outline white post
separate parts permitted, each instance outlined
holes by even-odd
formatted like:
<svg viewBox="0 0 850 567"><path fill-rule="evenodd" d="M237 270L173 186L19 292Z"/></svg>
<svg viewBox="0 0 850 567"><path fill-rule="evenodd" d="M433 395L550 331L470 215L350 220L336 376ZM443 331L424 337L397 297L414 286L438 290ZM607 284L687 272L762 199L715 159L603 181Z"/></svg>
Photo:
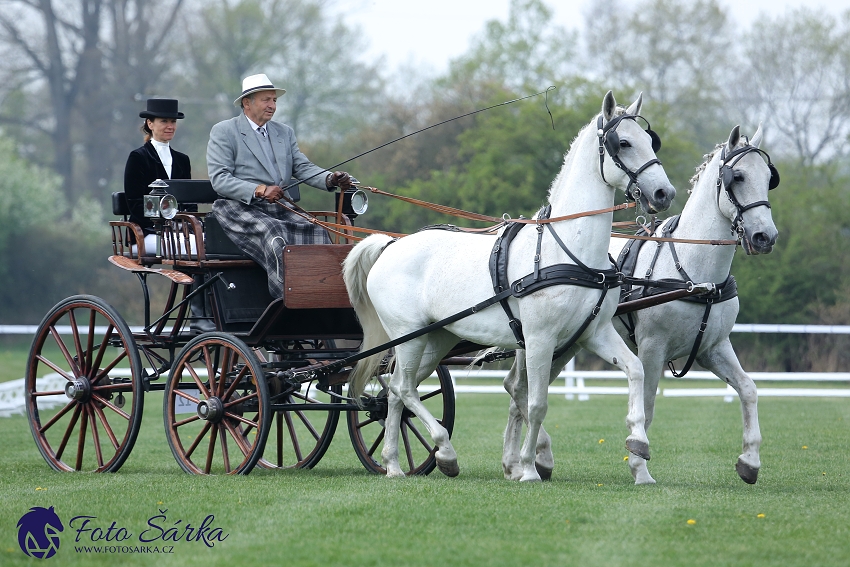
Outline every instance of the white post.
<svg viewBox="0 0 850 567"><path fill-rule="evenodd" d="M565 387L570 388L575 387L575 378L571 376L567 376L565 379ZM575 372L575 358L572 358L567 364L565 368L567 372ZM568 400L574 400L576 396L572 393L566 393L564 397Z"/></svg>

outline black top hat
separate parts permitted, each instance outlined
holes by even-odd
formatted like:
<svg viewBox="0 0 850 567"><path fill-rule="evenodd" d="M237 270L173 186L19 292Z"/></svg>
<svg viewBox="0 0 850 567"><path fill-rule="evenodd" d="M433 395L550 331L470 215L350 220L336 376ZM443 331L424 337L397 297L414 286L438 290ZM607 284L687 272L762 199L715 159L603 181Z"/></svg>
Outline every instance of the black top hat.
<svg viewBox="0 0 850 567"><path fill-rule="evenodd" d="M178 101L175 99L160 99L152 98L147 100L147 109L139 113L139 116L143 118L169 118L180 119L184 118L184 114L178 111Z"/></svg>

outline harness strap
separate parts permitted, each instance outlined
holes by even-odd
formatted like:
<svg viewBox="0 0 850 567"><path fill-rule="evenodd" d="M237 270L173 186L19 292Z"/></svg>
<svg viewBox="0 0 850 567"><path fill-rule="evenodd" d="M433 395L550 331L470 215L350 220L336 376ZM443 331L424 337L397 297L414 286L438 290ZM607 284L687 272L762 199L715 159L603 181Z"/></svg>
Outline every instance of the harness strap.
<svg viewBox="0 0 850 567"><path fill-rule="evenodd" d="M511 286L507 276L508 250L511 242L525 225L521 224L511 224L497 239L490 257L489 266L495 294L509 292L500 302L500 303L508 319L509 325L519 346L525 348L524 338L520 321L514 316L507 300L511 292Z"/></svg>
<svg viewBox="0 0 850 567"><path fill-rule="evenodd" d="M681 371L677 373L672 360L668 360L668 366L674 377L681 378L685 376L690 369L696 357L704 335L705 331L707 327L707 323L713 303L712 301L707 301L702 320L695 340L691 351L685 365Z"/></svg>

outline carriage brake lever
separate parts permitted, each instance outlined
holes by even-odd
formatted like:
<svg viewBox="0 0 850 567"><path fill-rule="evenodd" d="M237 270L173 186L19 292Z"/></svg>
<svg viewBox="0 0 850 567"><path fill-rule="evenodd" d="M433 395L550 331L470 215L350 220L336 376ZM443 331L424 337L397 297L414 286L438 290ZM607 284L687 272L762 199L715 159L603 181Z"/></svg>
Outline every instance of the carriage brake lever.
<svg viewBox="0 0 850 567"><path fill-rule="evenodd" d="M236 286L233 282L228 282L223 276L221 272L220 271L217 275L218 279L220 279L224 285L226 290L226 291L230 292L236 290Z"/></svg>

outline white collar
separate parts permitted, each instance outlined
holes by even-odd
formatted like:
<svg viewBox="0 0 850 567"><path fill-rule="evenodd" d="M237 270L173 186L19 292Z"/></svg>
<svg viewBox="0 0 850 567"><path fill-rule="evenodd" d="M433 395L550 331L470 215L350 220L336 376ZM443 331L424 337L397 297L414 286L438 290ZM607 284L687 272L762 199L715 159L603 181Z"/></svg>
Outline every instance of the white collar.
<svg viewBox="0 0 850 567"><path fill-rule="evenodd" d="M245 114L245 116L252 128L255 132L258 132L261 127L254 122ZM265 128L267 132L269 131L267 126L262 126Z"/></svg>
<svg viewBox="0 0 850 567"><path fill-rule="evenodd" d="M152 144L157 150L170 148L170 145L168 141L164 142L160 142L152 138L150 140Z"/></svg>

